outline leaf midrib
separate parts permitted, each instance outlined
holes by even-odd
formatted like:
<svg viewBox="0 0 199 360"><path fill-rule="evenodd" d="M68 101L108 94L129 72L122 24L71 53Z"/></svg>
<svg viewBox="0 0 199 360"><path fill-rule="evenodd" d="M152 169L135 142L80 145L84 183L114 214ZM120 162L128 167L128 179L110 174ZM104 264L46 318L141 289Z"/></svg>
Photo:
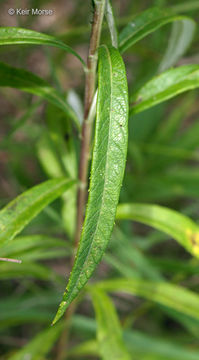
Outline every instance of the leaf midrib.
<svg viewBox="0 0 199 360"><path fill-rule="evenodd" d="M107 53L109 61L110 69L110 79L111 85L110 104L110 110L112 109L111 104L112 106L112 67L111 58L108 49L104 44L103 46ZM78 282L78 281L82 274L84 270L84 266L89 256L92 249L93 242L92 242L89 247L88 253L85 260L80 273L73 287L74 290L76 286ZM107 149L109 148L110 136L110 132L112 120L112 111L110 111L109 131L108 134L109 134L108 139ZM101 211L103 207L104 206L101 206L98 217L96 228L92 238L94 239L94 238L99 226L99 221L101 213ZM105 177L104 188L103 190L101 204L103 205L104 201L104 194L106 187L106 175ZM105 171L105 175L107 173L108 161L106 161ZM71 293L67 300L68 300L68 302L72 295L72 293ZM108 160L108 150L106 153L106 157Z"/></svg>

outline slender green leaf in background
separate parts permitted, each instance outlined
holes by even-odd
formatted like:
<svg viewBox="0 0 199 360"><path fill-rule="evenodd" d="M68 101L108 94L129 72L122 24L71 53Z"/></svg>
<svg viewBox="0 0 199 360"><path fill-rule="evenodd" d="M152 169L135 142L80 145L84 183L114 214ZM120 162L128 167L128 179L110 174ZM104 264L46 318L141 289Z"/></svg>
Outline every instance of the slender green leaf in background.
<svg viewBox="0 0 199 360"><path fill-rule="evenodd" d="M96 289L92 290L92 299L94 306L96 315L97 327L97 337L98 341L99 351L103 360L128 360L132 359L125 348L122 337L122 330L120 326L119 320L114 306L110 299L103 291Z"/></svg>
<svg viewBox="0 0 199 360"><path fill-rule="evenodd" d="M0 243L3 243L13 239L18 233L22 231L27 224L36 216L50 203L60 196L64 192L73 185L74 185L75 181L70 181L64 178L58 179L50 180L33 187L20 195L9 203L9 204L0 211Z"/></svg>
<svg viewBox="0 0 199 360"><path fill-rule="evenodd" d="M177 15L169 9L162 9L155 7L147 10L138 15L128 24L125 27L119 34L119 48L122 53L130 47L146 36L150 34L161 27L171 22L176 21L186 20L186 21L191 23L193 27L193 20L185 16Z"/></svg>
<svg viewBox="0 0 199 360"><path fill-rule="evenodd" d="M14 242L10 242L6 243L1 246L0 251L1 256L5 257L9 257L12 253L12 256L18 254L37 248L37 247L41 249L44 248L48 248L46 249L58 247L63 247L67 248L67 245L65 241L61 239L48 236L44 235L27 235L25 236L21 236L16 238Z"/></svg>
<svg viewBox="0 0 199 360"><path fill-rule="evenodd" d="M46 174L51 178L55 178L64 176L68 176L71 178L77 178L77 161L75 147L69 122L67 122L62 111L58 111L55 106L50 105L47 107L46 118L48 126L48 131L43 132L40 139L37 143L37 156ZM76 224L76 196L77 188L73 187L63 194L62 199L63 204L62 209L62 218L63 226L70 238L73 238Z"/></svg>
<svg viewBox="0 0 199 360"><path fill-rule="evenodd" d="M25 346L20 350L15 353L17 354L12 355L7 359L12 360L43 360L45 355L47 354L54 345L60 334L63 329L63 323L59 323L61 324L58 324L54 327L49 328L40 333L32 340Z"/></svg>
<svg viewBox="0 0 199 360"><path fill-rule="evenodd" d="M187 2L182 2L178 4L172 6L172 8L173 12L177 13L186 12L197 10L199 9L199 5L198 0L194 0L192 1Z"/></svg>
<svg viewBox="0 0 199 360"><path fill-rule="evenodd" d="M57 303L59 299L59 294L52 285L54 284L52 282L51 285L50 290L42 290L41 288L36 293L34 290L29 293L23 293L17 294L13 297L7 296L0 300L0 329L15 325L15 326L24 323L41 323L45 322L49 325L49 320L53 315L53 310ZM55 284L55 277L53 281Z"/></svg>
<svg viewBox="0 0 199 360"><path fill-rule="evenodd" d="M127 279L119 278L121 279L116 279L104 281L100 282L93 286L99 287L105 291L120 291L141 297L172 309L180 313L187 315L192 318L199 319L199 296L193 292L180 286L171 284L166 282L157 282L147 281L139 279Z"/></svg>
<svg viewBox="0 0 199 360"><path fill-rule="evenodd" d="M183 344L167 339L165 337L156 336L155 334L149 335L146 333L133 329L132 331L126 330L123 332L125 344L129 351L136 359L149 360L198 360L199 356L199 352L198 347L189 344ZM73 347L69 352L72 357L88 356L91 355L95 356L99 355L99 347L97 342L93 339L97 330L97 325L94 319L79 315L75 315L72 320L72 328L76 333L81 335L82 333L86 334L92 339ZM178 315L182 317L182 314Z"/></svg>
<svg viewBox="0 0 199 360"><path fill-rule="evenodd" d="M60 283L62 279L56 274L53 270L46 266L31 262L28 260L27 262L23 261L21 264L6 262L1 261L0 264L0 278L2 282L2 280L15 279L22 279L26 277L36 279L48 281L52 281Z"/></svg>
<svg viewBox="0 0 199 360"><path fill-rule="evenodd" d="M98 90L97 109L97 114L95 136L91 174L91 180L87 210L81 238L74 266L64 295L57 314L55 318L54 323L61 317L68 306L77 295L89 279L103 255L111 235L124 172L127 148L128 100L128 93L125 69L122 59L118 51L114 48L103 45L99 50Z"/></svg>
<svg viewBox="0 0 199 360"><path fill-rule="evenodd" d="M197 360L199 356L199 352L198 348L195 349L194 347L179 343L176 341L168 340L163 337L149 335L136 330L125 332L124 337L125 342L128 349L137 359L148 360Z"/></svg>
<svg viewBox="0 0 199 360"><path fill-rule="evenodd" d="M28 236L24 236L18 237L13 241L7 243L0 247L0 251L1 257L8 258L20 259L24 264L24 261L31 261L61 257L65 257L73 252L67 242L58 238L52 238L48 236L44 235L30 235Z"/></svg>
<svg viewBox="0 0 199 360"><path fill-rule="evenodd" d="M113 234L108 254L105 254L104 260L108 263L114 268L122 275L126 277L142 277L152 280L163 280L161 273L157 271L157 269L150 263L150 259L135 245L135 239L134 234L128 237L117 227L116 227Z"/></svg>
<svg viewBox="0 0 199 360"><path fill-rule="evenodd" d="M105 12L105 14L107 21L111 37L112 45L116 48L118 48L118 37L117 28L113 11L112 5L110 1L111 0L107 0Z"/></svg>
<svg viewBox="0 0 199 360"><path fill-rule="evenodd" d="M167 49L161 62L158 69L159 73L160 73L166 70L176 64L176 63L183 55L186 51L190 45L194 36L195 30L196 30L196 26L195 22L190 20L191 19L185 19L181 21L177 21L172 24L172 29Z"/></svg>
<svg viewBox="0 0 199 360"><path fill-rule="evenodd" d="M45 45L57 47L71 53L79 59L84 66L85 66L85 64L82 58L70 47L60 40L53 36L27 29L23 28L13 27L0 27L0 45L7 45L26 44Z"/></svg>
<svg viewBox="0 0 199 360"><path fill-rule="evenodd" d="M199 226L193 221L188 217L178 212L168 208L162 206L151 204L136 204L120 204L118 207L116 217L118 219L128 219L137 221L146 224L166 233L170 235L189 251L193 255L199 257Z"/></svg>
<svg viewBox="0 0 199 360"><path fill-rule="evenodd" d="M133 102L133 106L131 108L131 113L137 113L147 109L155 105L174 97L175 96L188 90L194 89L199 87L199 65L185 65L177 68L168 70L158 76L154 77L141 88L135 95L131 96L131 102Z"/></svg>
<svg viewBox="0 0 199 360"><path fill-rule="evenodd" d="M98 342L95 340L90 340L83 342L76 346L72 347L73 348L69 350L69 356L71 356L73 358L85 356L97 356L99 355L99 351Z"/></svg>
<svg viewBox="0 0 199 360"><path fill-rule="evenodd" d="M29 93L39 96L48 101L59 108L68 116L73 120L78 128L80 127L80 124L76 114L66 101L61 93L60 93L54 88L49 85L46 81L34 74L30 72L23 69L15 68L1 62L0 63L0 87L11 87L16 88Z"/></svg>

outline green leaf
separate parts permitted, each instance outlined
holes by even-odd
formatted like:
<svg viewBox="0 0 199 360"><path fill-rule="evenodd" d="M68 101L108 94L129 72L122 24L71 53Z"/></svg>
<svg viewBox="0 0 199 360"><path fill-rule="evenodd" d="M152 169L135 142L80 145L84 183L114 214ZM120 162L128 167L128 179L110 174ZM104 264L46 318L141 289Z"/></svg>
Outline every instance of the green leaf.
<svg viewBox="0 0 199 360"><path fill-rule="evenodd" d="M98 283L94 286L106 291L120 291L134 295L136 295L159 304L159 305L168 307L180 313L187 315L192 318L199 319L199 296L193 292L182 287L165 282L157 282L147 281L139 279L117 279L105 281Z"/></svg>
<svg viewBox="0 0 199 360"><path fill-rule="evenodd" d="M105 14L109 29L111 37L112 45L116 48L118 48L118 37L117 28L113 11L112 5L110 0L107 0L105 12Z"/></svg>
<svg viewBox="0 0 199 360"><path fill-rule="evenodd" d="M69 188L76 182L63 178L60 179L50 180L33 187L20 195L12 201L5 207L0 211L0 243L3 243L13 239L18 233L22 231L27 224L44 209L47 205L53 201Z"/></svg>
<svg viewBox="0 0 199 360"><path fill-rule="evenodd" d="M166 70L176 64L176 63L183 55L186 51L190 45L193 39L196 28L196 26L195 22L189 19L183 19L185 20L173 22L172 29L170 37L166 51L162 60L159 66L159 73L160 73Z"/></svg>
<svg viewBox="0 0 199 360"><path fill-rule="evenodd" d="M183 215L178 212L168 208L157 205L149 204L138 204L121 204L118 206L116 218L119 219L128 219L137 221L146 224L155 228L168 234L180 243L184 247L194 256L199 257L199 226L189 218L187 216Z"/></svg>
<svg viewBox="0 0 199 360"><path fill-rule="evenodd" d="M193 24L193 20L181 15L177 15L169 9L165 9L163 10L157 7L155 7L147 10L136 16L133 21L126 25L119 35L119 48L122 53L137 42L161 27L171 22L176 21L184 20L189 21Z"/></svg>
<svg viewBox="0 0 199 360"><path fill-rule="evenodd" d="M85 63L83 59L70 47L60 40L52 36L42 33L27 29L15 27L1 27L0 30L0 45L6 45L27 44L44 45L57 47L71 53L79 59L85 67Z"/></svg>
<svg viewBox="0 0 199 360"><path fill-rule="evenodd" d="M59 108L68 116L73 120L78 128L80 127L79 121L76 114L73 110L67 103L62 94L52 87L44 80L32 73L23 69L15 68L1 62L0 63L0 87L11 87L16 88L22 91L27 92L39 96L48 101Z"/></svg>
<svg viewBox="0 0 199 360"><path fill-rule="evenodd" d="M123 343L122 334L122 330L120 326L119 320L114 306L109 297L102 291L97 289L93 289L91 293L96 315L97 325L97 335L98 343L100 354L103 360L130 360L130 356L127 352Z"/></svg>
<svg viewBox="0 0 199 360"><path fill-rule="evenodd" d="M58 238L55 238L44 235L30 235L26 236L21 236L16 238L14 242L9 242L5 244L0 247L0 253L2 257L10 257L19 256L17 255L33 249L40 248L40 249L45 248L49 249L50 248L60 247L68 249L67 243L65 241Z"/></svg>
<svg viewBox="0 0 199 360"><path fill-rule="evenodd" d="M29 261L34 261L40 259L47 259L59 257L64 257L72 252L69 246L65 241L58 238L52 238L45 235L31 235L29 236L24 236L18 237L13 241L7 243L0 247L0 256L5 258L16 259L22 260L23 263Z"/></svg>
<svg viewBox="0 0 199 360"><path fill-rule="evenodd" d="M133 329L133 331L125 330L124 333L124 339L126 346L128 349L136 359L149 360L198 360L199 351L188 344L181 345L181 344L175 342L169 338L151 335L149 335L140 331ZM93 338L96 332L97 326L94 319L89 318L78 315L74 315L72 321L72 327L74 331L78 334L84 333L90 335L88 336ZM90 340L76 346L70 350L70 354L74 357L92 356L97 356L99 353L99 348L94 340ZM180 318L182 314L178 314ZM189 318L190 322L193 320Z"/></svg>
<svg viewBox="0 0 199 360"><path fill-rule="evenodd" d="M41 332L32 340L20 350L15 354L10 356L8 360L25 360L29 359L34 360L43 360L45 355L48 353L53 346L55 342L58 338L60 334L63 329L63 324L61 323L57 325L57 326L49 328L45 331Z"/></svg>
<svg viewBox="0 0 199 360"><path fill-rule="evenodd" d="M194 89L199 87L199 65L185 65L177 68L168 70L160 75L153 78L142 87L135 95L131 96L131 101L133 101L133 105L130 110L131 114L140 112L169 99L179 94L189 90Z"/></svg>
<svg viewBox="0 0 199 360"><path fill-rule="evenodd" d="M1 280L14 279L22 278L23 280L25 277L32 278L36 278L41 280L57 282L60 283L62 279L52 270L46 266L35 263L31 263L30 261L26 262L24 261L20 264L8 262L1 261L0 264L0 278Z"/></svg>
<svg viewBox="0 0 199 360"><path fill-rule="evenodd" d="M79 344L73 347L68 351L68 355L72 357L76 357L80 358L84 356L98 356L99 354L98 344L96 340L90 340Z"/></svg>
<svg viewBox="0 0 199 360"><path fill-rule="evenodd" d="M63 300L55 318L54 323L62 316L65 310L81 290L91 276L97 265L101 259L111 235L122 181L124 173L127 149L128 97L128 93L125 69L122 59L118 51L114 48L108 48L106 45L99 48L99 59L97 113L94 147L91 174L91 180L87 210L80 242L75 262Z"/></svg>
<svg viewBox="0 0 199 360"><path fill-rule="evenodd" d="M136 330L125 332L124 338L127 347L137 359L148 360L192 360L197 360L199 355L198 349L194 349L188 345L184 344L183 345L179 344L172 339L171 340L164 337L154 336L146 334Z"/></svg>

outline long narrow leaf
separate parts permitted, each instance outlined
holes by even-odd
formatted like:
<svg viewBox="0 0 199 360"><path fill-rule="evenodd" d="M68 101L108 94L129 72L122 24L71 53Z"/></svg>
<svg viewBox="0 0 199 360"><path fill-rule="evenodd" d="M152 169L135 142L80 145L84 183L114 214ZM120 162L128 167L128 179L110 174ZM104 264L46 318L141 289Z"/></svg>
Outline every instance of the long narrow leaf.
<svg viewBox="0 0 199 360"><path fill-rule="evenodd" d="M118 37L117 28L113 11L112 5L110 0L108 0L106 5L105 14L109 29L111 37L112 45L116 48L118 48Z"/></svg>
<svg viewBox="0 0 199 360"><path fill-rule="evenodd" d="M36 75L28 71L21 69L12 67L4 63L0 62L0 87L11 87L16 88L21 90L41 97L58 107L68 116L73 120L78 128L80 127L79 121L74 111L70 106L64 98L62 94L48 84L47 82Z"/></svg>
<svg viewBox="0 0 199 360"><path fill-rule="evenodd" d="M160 103L176 96L179 94L189 90L194 89L199 87L199 65L185 65L177 68L166 71L158 76L155 77L144 85L135 95L131 96L131 101L133 102L133 106L131 108L131 114L140 112Z"/></svg>
<svg viewBox="0 0 199 360"><path fill-rule="evenodd" d="M188 48L192 42L196 27L196 26L195 22L188 19L183 19L185 20L173 22L172 29L167 49L161 62L159 66L159 73L160 73L166 70L176 64L177 61L181 58Z"/></svg>
<svg viewBox="0 0 199 360"><path fill-rule="evenodd" d="M54 321L54 323L62 316L65 310L87 282L101 259L110 238L112 230L124 172L127 148L128 97L128 93L125 69L122 59L118 51L113 47L101 46L99 52L99 82L97 108L97 115L91 175L91 180L87 210L81 238L75 262L63 300Z"/></svg>
<svg viewBox="0 0 199 360"><path fill-rule="evenodd" d="M42 33L27 29L15 27L1 27L0 30L0 45L7 45L26 44L45 45L57 47L71 53L79 59L84 66L85 64L82 58L70 47L60 40L52 36Z"/></svg>
<svg viewBox="0 0 199 360"><path fill-rule="evenodd" d="M63 329L63 324L61 323L56 326L57 327L49 328L42 332L41 332L32 340L25 346L15 354L10 356L8 360L28 360L26 359L35 360L43 360L45 355L48 353L53 346L55 342L58 338L60 334Z"/></svg>
<svg viewBox="0 0 199 360"><path fill-rule="evenodd" d="M36 186L23 193L16 198L12 201L4 208L0 212L0 243L4 243L8 241L13 239L18 233L22 231L27 224L37 215L50 203L60 196L64 192L74 184L74 181L70 181L64 178L59 179L50 180Z"/></svg>
<svg viewBox="0 0 199 360"><path fill-rule="evenodd" d="M162 306L165 306L178 312L187 315L192 318L199 319L199 296L193 292L182 287L168 283L164 282L152 282L139 279L124 279L120 278L122 279L117 279L101 282L96 285L95 286L106 291L120 291L136 295L157 303Z"/></svg>
<svg viewBox="0 0 199 360"><path fill-rule="evenodd" d="M159 8L155 7L147 10L136 16L121 32L119 36L119 48L121 52L123 52L140 40L151 33L163 26L174 21L178 21L183 20L189 21L193 24L193 20L185 16L177 15L169 9L165 9L163 10Z"/></svg>
<svg viewBox="0 0 199 360"><path fill-rule="evenodd" d="M129 219L137 221L146 224L166 233L173 237L176 240L183 246L192 254L199 257L199 226L188 217L178 212L168 208L157 205L149 204L138 204L121 204L118 206L117 215L116 214L117 219Z"/></svg>
<svg viewBox="0 0 199 360"><path fill-rule="evenodd" d="M92 292L92 299L94 306L96 315L97 325L97 334L98 344L99 350L103 360L114 360L118 359L123 360L128 360L132 359L125 348L122 337L122 330L120 326L119 320L114 306L109 297L101 290L93 289Z"/></svg>

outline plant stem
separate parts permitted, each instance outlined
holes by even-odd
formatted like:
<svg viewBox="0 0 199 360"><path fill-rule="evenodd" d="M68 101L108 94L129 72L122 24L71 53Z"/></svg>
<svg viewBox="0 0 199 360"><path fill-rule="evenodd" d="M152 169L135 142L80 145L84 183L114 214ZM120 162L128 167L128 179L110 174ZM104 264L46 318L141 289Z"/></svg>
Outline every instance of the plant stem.
<svg viewBox="0 0 199 360"><path fill-rule="evenodd" d="M95 1L95 5L89 49L87 61L87 68L85 84L85 95L84 116L84 120L82 128L81 143L81 147L79 169L79 175L80 185L78 193L77 206L77 222L75 240L75 248L77 248L79 241L81 233L84 216L85 205L87 197L87 183L88 167L90 155L90 146L92 131L92 122L88 118L89 113L92 103L95 91L96 77L97 53L97 49L99 45L100 38L104 13L105 4L105 0Z"/></svg>
<svg viewBox="0 0 199 360"><path fill-rule="evenodd" d="M87 183L88 167L90 155L90 147L92 131L92 120L94 111L92 110L95 93L96 77L97 55L97 49L99 45L106 0L94 0L95 4L92 26L88 55L87 60L87 67L85 83L84 117L82 128L81 141L81 146L79 168L79 175L80 185L77 198L77 220L74 246L75 252L79 243L83 223L85 206L87 198ZM67 358L67 345L69 334L70 321L76 307L76 303L74 301L66 312L65 319L67 326L63 332L58 345L57 360L62 360ZM72 262L75 260L72 257Z"/></svg>
<svg viewBox="0 0 199 360"><path fill-rule="evenodd" d="M0 261L12 262L15 263L20 263L18 264L22 263L22 261L17 259L3 258L1 256Z"/></svg>

